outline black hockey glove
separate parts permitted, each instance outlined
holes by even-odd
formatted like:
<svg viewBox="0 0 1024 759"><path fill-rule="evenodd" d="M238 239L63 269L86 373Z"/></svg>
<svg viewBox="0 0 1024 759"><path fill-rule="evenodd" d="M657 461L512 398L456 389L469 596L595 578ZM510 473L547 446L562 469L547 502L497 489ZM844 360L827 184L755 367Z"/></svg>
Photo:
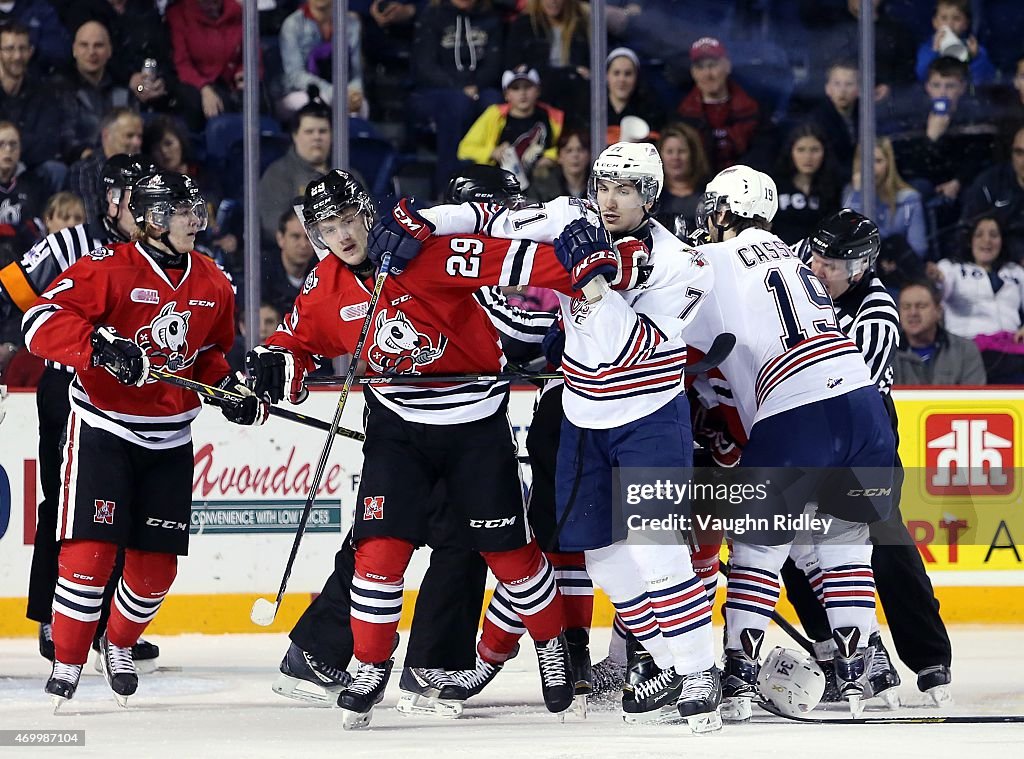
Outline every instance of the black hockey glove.
<svg viewBox="0 0 1024 759"><path fill-rule="evenodd" d="M430 237L435 230L435 226L420 215L413 199L403 199L387 214L383 215L370 231L368 241L368 257L379 268L385 253L391 252L390 273L397 275L402 273L418 254L424 241Z"/></svg>
<svg viewBox="0 0 1024 759"><path fill-rule="evenodd" d="M229 421L235 424L251 426L262 425L267 419L269 415L269 406L263 402L246 386L244 376L240 373L230 373L214 386L219 389L245 396L240 400L228 399L218 400L214 402L220 409L224 417Z"/></svg>
<svg viewBox="0 0 1024 759"><path fill-rule="evenodd" d="M92 353L92 365L104 368L124 385L140 387L147 381L150 366L149 359L141 347L134 342L121 336L113 327L101 326L95 329L91 337Z"/></svg>
<svg viewBox="0 0 1024 759"><path fill-rule="evenodd" d="M286 399L293 404L302 403L308 396L308 389L304 386L305 368L290 351L280 347L270 346L258 346L246 354L245 363L249 378L249 387L256 396L272 404L276 404Z"/></svg>
<svg viewBox="0 0 1024 759"><path fill-rule="evenodd" d="M571 285L574 290L582 290L594 277L603 276L609 283L615 279L618 273L618 260L608 240L604 230L593 226L580 217L570 222L554 242L555 253L563 267L569 272Z"/></svg>
<svg viewBox="0 0 1024 759"><path fill-rule="evenodd" d="M556 322L546 334L542 341L542 352L549 364L556 368L561 366L565 343L565 333L560 323Z"/></svg>

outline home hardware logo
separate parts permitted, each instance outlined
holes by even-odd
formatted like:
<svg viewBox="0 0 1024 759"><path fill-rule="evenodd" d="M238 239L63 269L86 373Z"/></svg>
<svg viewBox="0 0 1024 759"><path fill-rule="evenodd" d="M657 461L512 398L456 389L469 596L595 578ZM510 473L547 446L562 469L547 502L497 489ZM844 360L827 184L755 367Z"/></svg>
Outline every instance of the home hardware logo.
<svg viewBox="0 0 1024 759"><path fill-rule="evenodd" d="M1014 463L1015 455L1014 419L1006 413L983 414L931 414L925 422L927 490L929 494L950 496L965 495L1008 495L1014 491L1015 481Z"/></svg>

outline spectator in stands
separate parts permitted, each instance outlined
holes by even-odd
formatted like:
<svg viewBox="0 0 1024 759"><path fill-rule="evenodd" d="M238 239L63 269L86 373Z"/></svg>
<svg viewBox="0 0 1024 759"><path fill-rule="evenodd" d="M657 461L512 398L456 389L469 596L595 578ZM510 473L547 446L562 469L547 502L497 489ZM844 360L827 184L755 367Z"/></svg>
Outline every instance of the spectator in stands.
<svg viewBox="0 0 1024 759"><path fill-rule="evenodd" d="M879 277L891 292L898 292L907 281L920 279L924 274L923 262L929 251L923 204L920 193L909 185L900 175L891 142L888 138L880 137L876 139L873 168L875 183L876 206L873 219L878 226L882 243L876 267ZM855 153L851 183L844 192L842 205L860 212L864 210L861 186L861 149L859 144Z"/></svg>
<svg viewBox="0 0 1024 759"><path fill-rule="evenodd" d="M679 104L677 110L683 121L695 127L702 136L713 174L740 162L750 147L758 128L760 117L758 104L730 77L731 65L726 48L717 38L703 36L690 47L691 74L696 85Z"/></svg>
<svg viewBox="0 0 1024 759"><path fill-rule="evenodd" d="M858 106L860 94L859 71L855 61L843 59L831 64L826 75L825 98L811 113L810 118L820 126L828 141L840 172L846 177L851 167L859 133L858 114Z"/></svg>
<svg viewBox="0 0 1024 759"><path fill-rule="evenodd" d="M550 170L557 160L556 144L562 130L564 115L562 111L538 100L541 89L541 81L536 70L521 66L504 72L501 82L506 104L489 106L474 123L460 142L457 155L459 159L485 165L497 165L516 175L523 190L529 187L535 169Z"/></svg>
<svg viewBox="0 0 1024 759"><path fill-rule="evenodd" d="M919 80L927 80L929 64L943 55L950 55L964 62L969 62L969 71L972 82L977 85L990 83L995 78L996 70L985 49L971 32L972 19L971 0L937 0L932 18L932 33L929 39L921 43L917 54L916 73Z"/></svg>
<svg viewBox="0 0 1024 759"><path fill-rule="evenodd" d="M42 79L31 72L29 65L34 53L28 29L15 21L0 27L0 116L16 125L22 135L22 161L44 181L49 193L56 192L63 184L67 166L60 159L60 110L54 107L54 99Z"/></svg>
<svg viewBox="0 0 1024 759"><path fill-rule="evenodd" d="M294 199L304 193L307 183L328 171L331 149L331 112L320 100L314 100L298 110L293 118L291 131L292 143L285 155L268 166L261 178L259 186L259 206L261 230L266 241L274 239L281 216L292 207Z"/></svg>
<svg viewBox="0 0 1024 759"><path fill-rule="evenodd" d="M0 5L0 23L9 22L16 22L30 31L30 42L36 53L36 63L44 74L48 74L65 63L68 59L70 38L53 7L45 0L8 0Z"/></svg>
<svg viewBox="0 0 1024 759"><path fill-rule="evenodd" d="M587 114L589 110L590 49L589 40L589 6L579 0L527 0L526 11L511 23L507 37L505 59L507 69L523 64L538 71L542 82L541 98L569 114Z"/></svg>
<svg viewBox="0 0 1024 759"><path fill-rule="evenodd" d="M87 20L96 20L105 25L109 32L113 51L108 68L116 84L127 88L140 112L172 114L185 120L191 130L200 131L204 123L199 94L193 88L182 85L174 66L168 29L152 0L76 0L66 4L60 15L68 28L76 28ZM147 60L155 64L155 69L144 67Z"/></svg>
<svg viewBox="0 0 1024 759"><path fill-rule="evenodd" d="M87 217L90 221L99 219L106 207L106 201L100 183L102 169L107 159L116 154L135 154L141 151L143 126L141 117L130 108L125 106L120 106L108 111L102 118L99 129L100 141L100 149L88 149L85 157L70 166L65 187L81 197L85 205Z"/></svg>
<svg viewBox="0 0 1024 759"><path fill-rule="evenodd" d="M101 122L111 109L130 106L132 100L126 87L115 84L107 65L113 53L108 30L98 21L86 21L76 29L72 49L74 67L60 79L58 86L60 92L62 153L66 163L70 164L84 157L97 146L100 136Z"/></svg>
<svg viewBox="0 0 1024 759"><path fill-rule="evenodd" d="M500 81L503 68L503 23L489 0L433 0L417 15L412 70L416 86L410 97L413 117L436 124L437 165L435 175L435 190L440 193L456 169L458 144L469 127L486 107L501 102Z"/></svg>
<svg viewBox="0 0 1024 759"><path fill-rule="evenodd" d="M797 126L789 133L779 157L777 169L774 175L776 180L779 208L772 222L772 231L790 246L812 235L822 220L839 210L842 181L830 155L825 136L816 123L808 122Z"/></svg>
<svg viewBox="0 0 1024 759"><path fill-rule="evenodd" d="M546 202L560 196L583 198L587 197L591 163L590 137L589 130L577 128L568 128L560 135L557 145L557 165L547 171L535 169L534 178L526 192L527 197L540 202Z"/></svg>
<svg viewBox="0 0 1024 759"><path fill-rule="evenodd" d="M317 263L312 246L301 222L293 209L287 209L279 219L275 236L276 248L263 258L261 273L262 278L261 299L283 313L289 312L305 281L307 276Z"/></svg>
<svg viewBox="0 0 1024 759"><path fill-rule="evenodd" d="M309 0L285 19L279 35L280 52L283 69L283 89L285 94L281 104L284 114L289 115L308 102L307 87L312 84L318 87L321 98L329 105L333 88L329 74L333 27L333 0ZM358 14L349 12L347 30L349 57L348 66L347 107L350 114L366 117L369 112L364 93L361 48L361 24ZM327 76L321 75L319 63L326 62Z"/></svg>
<svg viewBox="0 0 1024 759"><path fill-rule="evenodd" d="M681 217L692 229L698 204L702 199L705 185L711 177L709 165L700 136L694 128L686 124L672 123L661 130L657 146L663 162L664 186L657 207L657 220L671 231L675 230L676 217Z"/></svg>
<svg viewBox="0 0 1024 759"><path fill-rule="evenodd" d="M0 121L0 225L9 225L20 233L23 227L42 215L48 194L42 182L30 172L26 172L24 165L20 163L21 149L21 136L17 126L8 121ZM31 238L36 238L41 230L33 226L27 235ZM29 238L26 245L20 245L17 250L27 250L35 240Z"/></svg>
<svg viewBox="0 0 1024 759"><path fill-rule="evenodd" d="M181 81L199 92L203 113L207 119L225 112L241 111L241 94L243 79L243 45L242 4L236 0L180 0L167 9L166 22L170 32L174 63Z"/></svg>
<svg viewBox="0 0 1024 759"><path fill-rule="evenodd" d="M1007 256L1011 261L1024 264L1024 125L1020 125L1012 139L1010 160L996 165L982 172L964 194L961 222L965 225L969 225L982 216L991 215L998 219L1003 232L1003 243Z"/></svg>
<svg viewBox="0 0 1024 759"><path fill-rule="evenodd" d="M61 191L52 195L47 202L43 214L44 233L48 235L64 229L76 226L85 222L87 218L84 204L81 198L73 193L66 191Z"/></svg>
<svg viewBox="0 0 1024 759"><path fill-rule="evenodd" d="M894 357L894 382L898 385L986 385L986 374L980 351L973 341L947 332L941 324L942 316L941 294L931 281L919 280L908 283L899 292L898 302L903 338Z"/></svg>
<svg viewBox="0 0 1024 759"><path fill-rule="evenodd" d="M929 274L941 289L945 315L945 326L950 332L975 341L981 351L989 382L995 384L1024 382L1024 329L1022 325L1022 310L1024 306L1024 268L1008 260L1002 245L1002 233L998 222L993 216L983 216L973 224L970 237L970 259L958 262L944 259L929 267Z"/></svg>
<svg viewBox="0 0 1024 759"><path fill-rule="evenodd" d="M359 14L361 19L364 55L369 64L379 64L387 71L401 75L408 72L411 55L415 18L426 4L425 0L353 0L349 5L349 9Z"/></svg>
<svg viewBox="0 0 1024 759"><path fill-rule="evenodd" d="M646 88L640 77L640 62L635 52L628 48L621 47L611 50L606 59L606 79L608 96L607 107L608 127L608 143L612 144L622 139L628 139L615 127L621 127L624 118L632 116L643 120L647 127L647 133L659 130L664 122L665 115L660 105ZM647 135L634 135L634 138L644 139Z"/></svg>

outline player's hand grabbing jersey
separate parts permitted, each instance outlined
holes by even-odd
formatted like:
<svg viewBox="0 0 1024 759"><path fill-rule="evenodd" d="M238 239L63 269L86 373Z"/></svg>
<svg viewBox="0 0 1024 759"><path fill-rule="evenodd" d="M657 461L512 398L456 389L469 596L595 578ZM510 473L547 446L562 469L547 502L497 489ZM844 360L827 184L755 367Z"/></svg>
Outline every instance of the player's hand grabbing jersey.
<svg viewBox="0 0 1024 759"><path fill-rule="evenodd" d="M145 350L151 367L214 385L230 372L225 356L234 340L234 293L229 281L213 261L194 251L188 254L184 270L163 271L137 243L118 243L92 251L65 271L26 313L23 322L26 345L33 354L76 368L78 374L71 388L72 409L89 424L144 447L159 449L182 445L190 440L189 424L199 412L200 401L194 392L151 379L140 388L125 388L105 369L93 365L91 337L96 326L109 325Z"/></svg>

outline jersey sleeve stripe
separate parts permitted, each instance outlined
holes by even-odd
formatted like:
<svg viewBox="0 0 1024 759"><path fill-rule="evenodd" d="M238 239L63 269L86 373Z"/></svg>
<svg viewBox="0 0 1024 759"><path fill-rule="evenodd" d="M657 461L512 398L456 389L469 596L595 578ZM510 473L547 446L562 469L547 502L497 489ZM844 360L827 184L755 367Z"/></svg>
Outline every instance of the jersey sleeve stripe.
<svg viewBox="0 0 1024 759"><path fill-rule="evenodd" d="M45 303L31 308L24 315L22 323L22 329L26 346L31 352L31 344L34 337L40 326L55 314L60 308L57 304L49 303Z"/></svg>

